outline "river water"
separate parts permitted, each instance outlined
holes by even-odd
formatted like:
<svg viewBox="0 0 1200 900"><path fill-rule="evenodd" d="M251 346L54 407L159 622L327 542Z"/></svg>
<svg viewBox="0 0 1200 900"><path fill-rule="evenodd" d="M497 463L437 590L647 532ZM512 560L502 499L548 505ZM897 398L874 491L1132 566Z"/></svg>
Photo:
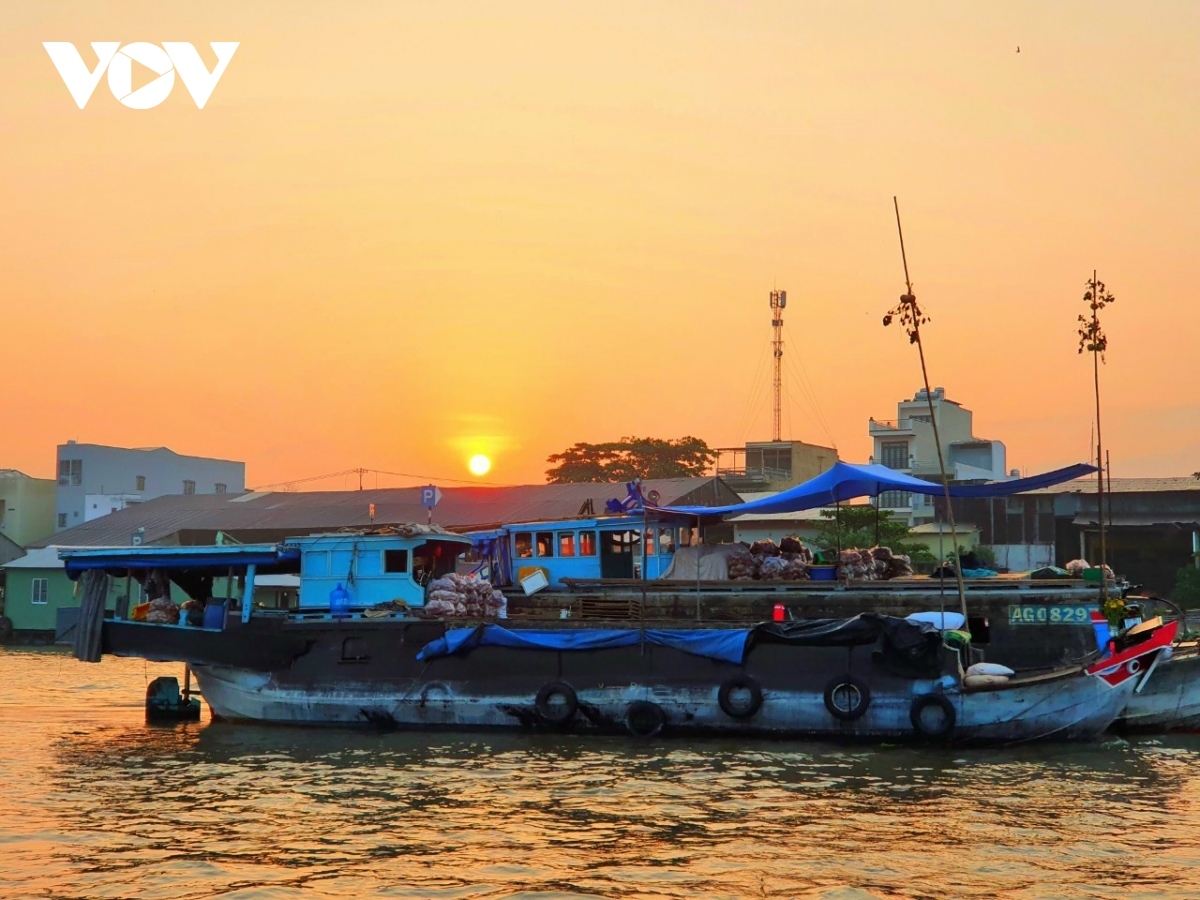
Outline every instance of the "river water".
<svg viewBox="0 0 1200 900"><path fill-rule="evenodd" d="M849 747L811 743L587 739L566 736L410 734L246 726L208 722L147 727L143 711L144 687L158 674L181 675L180 667L109 658L87 665L58 650L0 649L0 897L83 898L469 898L539 900L591 898L1023 898L1200 898L1200 736L983 751Z"/></svg>

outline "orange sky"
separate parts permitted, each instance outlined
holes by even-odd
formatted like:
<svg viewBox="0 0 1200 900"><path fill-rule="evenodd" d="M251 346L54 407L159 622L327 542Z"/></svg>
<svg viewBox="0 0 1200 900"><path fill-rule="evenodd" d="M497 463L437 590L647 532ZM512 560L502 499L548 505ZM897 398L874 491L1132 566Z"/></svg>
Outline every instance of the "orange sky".
<svg viewBox="0 0 1200 900"><path fill-rule="evenodd" d="M1115 476L1188 474L1200 468L1195 251L1200 209L1200 11L1197 3L517 3L393 3L23 3L0 6L0 413L0 466L52 476L55 445L66 438L247 460L250 485L361 467L464 479L472 452L493 455L492 482L541 481L547 455L579 440L695 434L717 447L770 437L768 290L786 287L789 390L784 436L836 445L853 462L868 456L867 417L890 418L921 381L915 349L879 319L904 288L890 198L899 195L916 293L934 320L925 335L932 381L975 412L976 435L1006 441L1010 465L1036 470L1087 458L1093 415L1089 361L1076 355L1075 320L1093 266L1119 299L1104 322L1112 345L1103 375L1105 437ZM117 103L103 79L84 111L76 107L40 42L73 41L91 66L90 41L192 41L212 66L208 40L242 42L206 107L199 111L180 83L159 108L132 111Z"/></svg>

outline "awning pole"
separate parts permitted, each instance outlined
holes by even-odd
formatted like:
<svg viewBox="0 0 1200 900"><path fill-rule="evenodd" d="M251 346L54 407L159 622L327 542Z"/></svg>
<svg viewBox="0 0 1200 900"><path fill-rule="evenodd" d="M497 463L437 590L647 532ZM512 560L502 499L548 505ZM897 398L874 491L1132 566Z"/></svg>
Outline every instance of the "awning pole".
<svg viewBox="0 0 1200 900"><path fill-rule="evenodd" d="M248 623L251 617L251 613L253 602L254 588L254 584L256 572L256 565L252 563L247 566L246 571L242 602L242 623Z"/></svg>

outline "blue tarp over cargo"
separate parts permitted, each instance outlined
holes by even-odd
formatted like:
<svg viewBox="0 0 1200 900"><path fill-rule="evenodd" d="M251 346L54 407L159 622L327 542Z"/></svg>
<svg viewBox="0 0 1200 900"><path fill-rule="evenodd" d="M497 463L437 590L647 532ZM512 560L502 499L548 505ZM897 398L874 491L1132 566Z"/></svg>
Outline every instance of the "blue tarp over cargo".
<svg viewBox="0 0 1200 900"><path fill-rule="evenodd" d="M720 507L647 507L656 512L709 517L750 513L783 513L830 506L836 503L862 497L877 496L884 491L897 490L929 495L943 495L942 483L922 480L880 465L856 465L838 462L829 470L802 484L769 497L745 503ZM1095 467L1085 464L1076 465L1025 478L971 485L950 485L950 496L960 498L999 497L1042 488L1070 481L1096 471Z"/></svg>
<svg viewBox="0 0 1200 900"><path fill-rule="evenodd" d="M539 650L570 651L607 649L634 646L643 641L704 657L737 664L743 661L751 629L640 630L636 629L598 629L510 630L497 625L482 625L475 627L448 630L444 636L429 643L419 652L417 658L423 660L454 654L463 654L482 646L490 646Z"/></svg>
<svg viewBox="0 0 1200 900"><path fill-rule="evenodd" d="M940 630L928 623L869 613L845 619L825 619L788 623L763 623L750 628L660 630L571 628L536 630L510 630L498 625L482 625L448 630L444 636L425 645L416 657L422 661L450 655L463 655L484 646L534 650L565 651L599 650L634 646L642 642L736 665L742 665L750 648L757 643L781 643L797 645L850 647L881 643L889 653L911 653L916 649L940 644Z"/></svg>

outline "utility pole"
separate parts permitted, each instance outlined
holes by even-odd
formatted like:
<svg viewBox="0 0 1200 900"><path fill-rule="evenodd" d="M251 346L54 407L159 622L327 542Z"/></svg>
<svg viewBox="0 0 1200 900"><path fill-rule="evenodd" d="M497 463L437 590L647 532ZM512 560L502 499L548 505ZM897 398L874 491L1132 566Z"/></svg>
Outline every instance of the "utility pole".
<svg viewBox="0 0 1200 900"><path fill-rule="evenodd" d="M786 291L773 290L770 294L770 306L772 310L774 370L773 442L781 442L782 373L783 341L782 337L783 317L783 310L786 306L787 300Z"/></svg>

